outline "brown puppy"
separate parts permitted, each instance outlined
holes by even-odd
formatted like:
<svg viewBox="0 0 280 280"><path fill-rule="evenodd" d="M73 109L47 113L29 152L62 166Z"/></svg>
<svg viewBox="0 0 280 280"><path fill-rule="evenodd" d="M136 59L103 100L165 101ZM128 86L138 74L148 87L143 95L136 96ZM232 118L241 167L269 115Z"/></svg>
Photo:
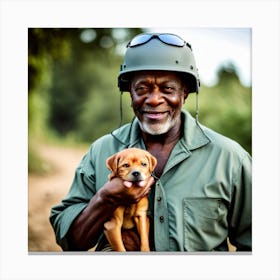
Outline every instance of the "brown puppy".
<svg viewBox="0 0 280 280"><path fill-rule="evenodd" d="M123 206L118 207L115 211L112 218L104 224L104 232L108 240L114 251L126 251L122 240L121 231L122 228L126 229L137 228L140 238L140 251L150 251L149 244L149 218L147 217L148 203L148 197L144 196L138 203L130 205L129 207ZM136 148L130 148L119 152L107 159L106 165L112 172L109 176L110 181L115 177L119 177L125 181L138 182L146 180L151 174L157 164L157 160L147 151Z"/></svg>

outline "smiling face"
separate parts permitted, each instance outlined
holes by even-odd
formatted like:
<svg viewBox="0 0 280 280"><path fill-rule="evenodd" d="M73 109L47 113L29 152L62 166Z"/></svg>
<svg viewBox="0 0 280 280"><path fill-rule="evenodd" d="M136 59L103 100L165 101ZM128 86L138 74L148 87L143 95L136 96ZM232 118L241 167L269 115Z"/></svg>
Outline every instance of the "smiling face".
<svg viewBox="0 0 280 280"><path fill-rule="evenodd" d="M136 116L138 119L143 132L153 135L160 135L169 132L172 128L180 126L181 123L180 114L182 107L187 96L187 91L179 75L173 72L163 71L142 71L134 74L131 80L131 91L132 106Z"/></svg>

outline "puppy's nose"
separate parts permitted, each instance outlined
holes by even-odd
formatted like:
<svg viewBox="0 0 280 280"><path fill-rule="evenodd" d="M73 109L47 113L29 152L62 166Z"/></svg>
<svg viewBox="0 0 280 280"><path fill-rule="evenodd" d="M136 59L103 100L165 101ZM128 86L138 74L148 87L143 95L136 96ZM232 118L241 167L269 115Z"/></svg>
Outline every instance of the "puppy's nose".
<svg viewBox="0 0 280 280"><path fill-rule="evenodd" d="M133 171L132 173L132 177L133 175L136 179L137 178L140 176L140 172L138 171Z"/></svg>

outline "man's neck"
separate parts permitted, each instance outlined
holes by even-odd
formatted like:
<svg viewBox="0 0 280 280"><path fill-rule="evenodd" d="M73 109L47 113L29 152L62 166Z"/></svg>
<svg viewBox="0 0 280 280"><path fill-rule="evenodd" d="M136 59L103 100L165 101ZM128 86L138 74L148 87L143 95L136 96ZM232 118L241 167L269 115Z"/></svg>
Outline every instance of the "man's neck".
<svg viewBox="0 0 280 280"><path fill-rule="evenodd" d="M147 148L151 146L156 146L154 145L161 146L174 146L178 141L181 137L182 132L181 127L181 122L179 123L166 133L158 135L153 135L143 132L142 131L142 136L145 144Z"/></svg>
<svg viewBox="0 0 280 280"><path fill-rule="evenodd" d="M147 150L153 155L157 158L158 162L156 167L154 171L154 173L158 178L162 175L164 168L173 149L176 144L179 140L181 136L181 121L178 125L173 127L170 131L165 134L157 135L153 135L142 132L143 139Z"/></svg>

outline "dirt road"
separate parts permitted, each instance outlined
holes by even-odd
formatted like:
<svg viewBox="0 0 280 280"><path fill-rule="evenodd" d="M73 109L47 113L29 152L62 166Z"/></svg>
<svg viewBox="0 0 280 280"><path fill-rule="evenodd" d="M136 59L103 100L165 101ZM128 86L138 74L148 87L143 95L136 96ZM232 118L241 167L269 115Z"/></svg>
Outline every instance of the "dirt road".
<svg viewBox="0 0 280 280"><path fill-rule="evenodd" d="M75 169L85 152L87 148L74 148L43 145L40 148L40 154L54 169L54 171L47 175L37 175L29 174L28 183L28 248L30 252L47 251L61 251L61 249L56 243L54 233L49 221L50 208L54 205L58 204L62 198L66 195L73 179Z"/></svg>

